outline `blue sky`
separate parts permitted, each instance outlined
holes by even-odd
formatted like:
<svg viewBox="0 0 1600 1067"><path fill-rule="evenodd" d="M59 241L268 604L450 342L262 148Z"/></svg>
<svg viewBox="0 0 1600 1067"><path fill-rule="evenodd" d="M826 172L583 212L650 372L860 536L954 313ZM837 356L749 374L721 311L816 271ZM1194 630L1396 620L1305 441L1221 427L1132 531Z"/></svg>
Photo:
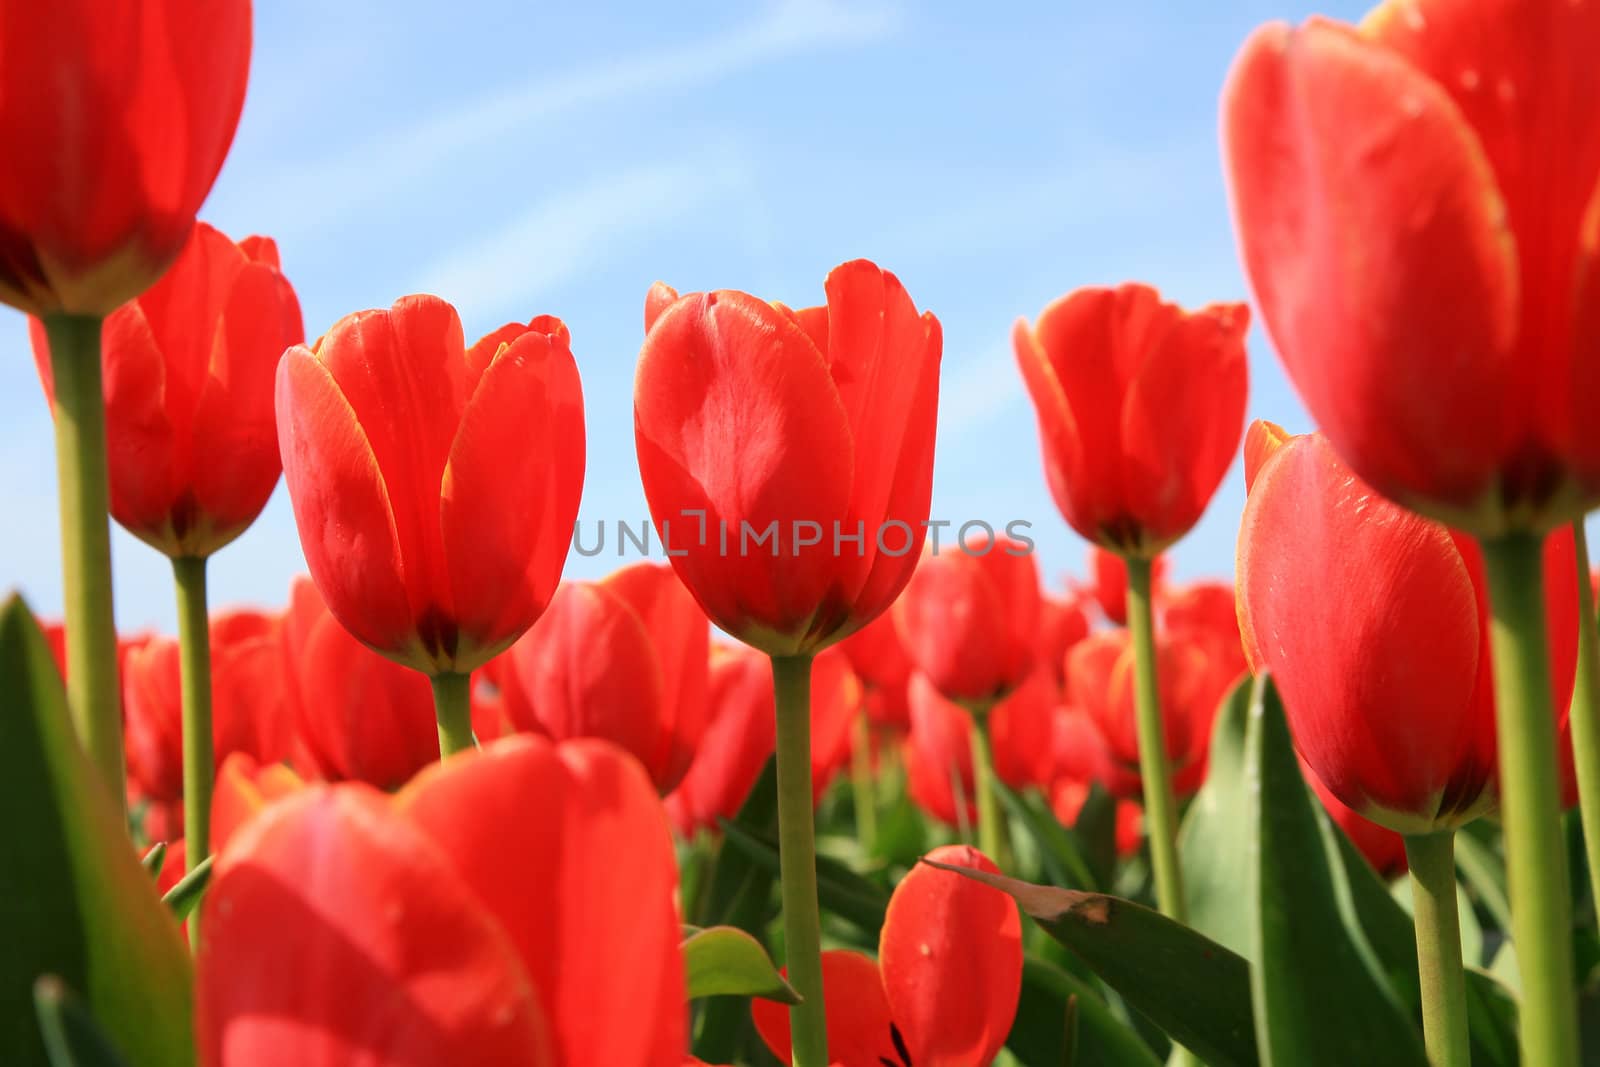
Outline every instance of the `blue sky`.
<svg viewBox="0 0 1600 1067"><path fill-rule="evenodd" d="M552 312L569 323L586 396L589 457L582 513L588 543L596 520L647 517L634 456L630 399L645 289L658 277L682 290L735 287L797 306L821 302L821 280L834 264L863 255L898 273L918 304L941 317L946 338L933 512L942 519L1032 520L1042 571L1053 584L1083 569L1085 548L1057 514L1043 482L1034 418L1009 347L1010 324L1076 286L1144 279L1187 306L1248 295L1235 255L1218 156L1216 99L1232 55L1254 25L1314 10L1354 19L1365 5L1273 2L970 5L842 0L639 6L497 2L438 4L396 0L258 0L255 56L248 99L231 156L202 215L236 238L255 231L275 236L313 337L343 314L428 290L458 305L470 339L506 321ZM61 609L51 431L20 315L0 308L0 446L12 520L0 527L0 588L20 587L42 614ZM212 604L283 604L289 577L304 567L282 485L258 524L212 561ZM175 625L169 566L164 558L118 530L114 539L118 621L126 628ZM1244 488L1236 465L1201 524L1173 553L1177 576L1228 575ZM1310 428L1260 330L1251 331L1251 415ZM619 564L614 555L571 557L567 575L593 578Z"/></svg>

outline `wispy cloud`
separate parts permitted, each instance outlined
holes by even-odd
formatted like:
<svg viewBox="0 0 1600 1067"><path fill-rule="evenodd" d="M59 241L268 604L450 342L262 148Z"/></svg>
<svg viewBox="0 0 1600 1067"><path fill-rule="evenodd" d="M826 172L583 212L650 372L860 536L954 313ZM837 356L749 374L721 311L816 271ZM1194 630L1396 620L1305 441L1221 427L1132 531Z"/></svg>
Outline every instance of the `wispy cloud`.
<svg viewBox="0 0 1600 1067"><path fill-rule="evenodd" d="M939 418L941 439L948 442L980 429L1018 403L1023 395L1021 379L1008 344L998 344L956 366L944 366L941 382Z"/></svg>
<svg viewBox="0 0 1600 1067"><path fill-rule="evenodd" d="M448 295L467 321L482 325L511 311L525 317L533 299L558 283L594 270L641 238L673 227L714 202L747 200L753 194L753 179L747 160L731 149L714 149L695 156L633 169L551 196L482 237L455 248L423 272L416 289Z"/></svg>
<svg viewBox="0 0 1600 1067"><path fill-rule="evenodd" d="M293 167L269 176L263 184L272 190L271 200L297 206L292 223L308 229L349 214L370 197L373 175L382 175L385 186L392 189L417 180L475 150L510 135L526 137L531 128L611 101L711 83L784 57L827 47L863 44L884 37L900 22L896 7L859 5L843 0L782 0L747 22L677 46L587 66L564 76L529 82L472 99L413 123L355 144L347 152L319 163L297 160Z"/></svg>

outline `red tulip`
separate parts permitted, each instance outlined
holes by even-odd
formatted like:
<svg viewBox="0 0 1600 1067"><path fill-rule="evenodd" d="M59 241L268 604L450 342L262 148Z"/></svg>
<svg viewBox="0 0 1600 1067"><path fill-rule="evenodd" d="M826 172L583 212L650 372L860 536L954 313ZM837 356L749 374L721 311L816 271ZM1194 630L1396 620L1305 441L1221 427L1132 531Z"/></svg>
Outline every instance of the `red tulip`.
<svg viewBox="0 0 1600 1067"><path fill-rule="evenodd" d="M1239 616L1246 650L1256 668L1274 672L1299 752L1332 794L1356 812L1403 834L1456 828L1495 806L1496 748L1489 640L1489 614L1481 553L1472 539L1389 503L1354 475L1320 434L1291 438L1261 465L1249 495L1240 532L1238 563ZM1567 709L1576 663L1577 593L1573 543L1569 531L1550 537L1545 550L1546 592L1556 708Z"/></svg>
<svg viewBox="0 0 1600 1067"><path fill-rule="evenodd" d="M1004 894L958 874L919 864L895 887L882 930L877 963L860 953L836 950L822 953L830 1061L842 1067L970 1067L991 1062L1003 1046L1016 1013L1022 974L1021 923L1015 902ZM767 1047L785 1064L791 1063L788 1011L771 1001L753 1000L751 1014ZM929 854L929 859L998 874L989 858L968 846L945 846Z"/></svg>
<svg viewBox="0 0 1600 1067"><path fill-rule="evenodd" d="M1089 567L1091 583L1088 590L1108 621L1119 626L1127 625L1126 601L1128 578L1126 561L1121 556L1092 543L1089 550ZM1164 581L1167 569L1167 558L1157 555L1151 562L1151 599L1158 601L1164 594Z"/></svg>
<svg viewBox="0 0 1600 1067"><path fill-rule="evenodd" d="M210 853L220 853L239 829L271 804L306 787L306 783L293 769L282 763L261 763L246 752L234 752L224 759L217 772L211 806Z"/></svg>
<svg viewBox="0 0 1600 1067"><path fill-rule="evenodd" d="M219 857L204 904L205 938L198 963L197 1032L202 1065L362 1063L382 1067L423 1063L643 1067L681 1064L686 1041L685 980L674 897L677 878L668 830L652 786L634 761L603 742L552 743L523 735L435 766L392 799L360 784L310 788L277 803L242 829Z"/></svg>
<svg viewBox="0 0 1600 1067"><path fill-rule="evenodd" d="M287 729L282 678L278 665L274 619L257 611L222 612L211 619L213 706L213 744L218 767L230 753L243 752L260 761L272 762L289 755L290 734ZM123 656L122 668L125 735L130 787L135 796L161 806L175 806L183 795L181 674L178 642L158 636L128 647ZM159 815L157 824L149 829L167 838L180 831L181 822L175 810Z"/></svg>
<svg viewBox="0 0 1600 1067"><path fill-rule="evenodd" d="M1012 332L1017 357L1037 412L1048 484L1067 522L1086 539L1114 551L1149 557L1181 537L1197 522L1231 462L1243 429L1248 377L1244 338L1250 315L1243 304L1215 304L1191 313L1166 302L1148 285L1127 284L1115 289L1082 288L1047 307L1032 329L1020 318Z"/></svg>
<svg viewBox="0 0 1600 1067"><path fill-rule="evenodd" d="M1219 671L1231 682L1248 670L1239 631L1235 589L1230 581L1199 581L1168 591L1160 606L1165 632L1200 644L1214 660Z"/></svg>
<svg viewBox="0 0 1600 1067"><path fill-rule="evenodd" d="M709 689L710 718L685 776L664 802L675 826L687 837L700 829L717 829L717 819L735 817L775 748L775 698L771 664L766 656L746 647L712 646ZM835 773L849 760L850 725L861 701L861 686L842 651L833 648L818 655L813 664L811 685L812 773L814 795L820 799Z"/></svg>
<svg viewBox="0 0 1600 1067"><path fill-rule="evenodd" d="M1138 796L1142 790L1137 766L1127 767L1113 760L1108 743L1094 719L1080 708L1068 705L1057 709L1053 717L1052 740L1053 782L1090 785L1098 783L1114 796L1124 798Z"/></svg>
<svg viewBox="0 0 1600 1067"><path fill-rule="evenodd" d="M1065 684L1064 666L1066 653L1074 645L1088 636L1090 631L1090 620L1082 601L1076 598L1067 600L1041 594L1036 656L1039 663L1048 669L1057 689L1061 689Z"/></svg>
<svg viewBox="0 0 1600 1067"><path fill-rule="evenodd" d="M1595 189L1600 178L1600 11L1586 3L1423 3L1381 5L1358 29L1318 18L1298 30L1277 22L1255 32L1237 59L1223 97L1223 143L1240 248L1270 335L1308 409L1351 469L1380 494L1477 534L1494 535L1512 527L1546 530L1600 502L1600 437L1590 429L1600 398L1600 253L1595 241Z"/></svg>
<svg viewBox="0 0 1600 1067"><path fill-rule="evenodd" d="M975 784L971 750L972 716L967 710L941 696L925 675L916 674L908 687L912 726L906 744L908 790L913 800L927 813L949 825L976 824ZM1048 784L1054 773L1053 724L1054 691L1048 674L1041 669L988 713L996 775L1014 789ZM956 807L957 782L961 790L961 810Z"/></svg>
<svg viewBox="0 0 1600 1067"><path fill-rule="evenodd" d="M864 688L864 707L875 725L902 731L909 728L909 711L906 688L914 669L895 625L893 612L889 610L840 643L838 647L846 656Z"/></svg>
<svg viewBox="0 0 1600 1067"><path fill-rule="evenodd" d="M795 655L824 647L883 613L909 579L923 542L930 498L941 339L939 323L929 312L919 315L897 277L860 259L835 268L826 281L827 305L795 311L729 289L683 296L658 283L647 300L647 330L635 383L635 430L641 472L650 510L680 576L713 621L730 634L773 655Z"/></svg>
<svg viewBox="0 0 1600 1067"><path fill-rule="evenodd" d="M1350 840L1382 878L1391 879L1405 872L1408 866L1404 839L1401 835L1366 818L1348 807L1325 786L1302 757L1300 763L1303 775L1332 820Z"/></svg>
<svg viewBox="0 0 1600 1067"><path fill-rule="evenodd" d="M1040 608L1039 578L1033 557L1024 544L1002 536L973 538L939 552L926 552L905 592L894 608L894 617L903 644L915 665L947 699L983 708L1004 697L1024 681L1034 667Z"/></svg>
<svg viewBox="0 0 1600 1067"><path fill-rule="evenodd" d="M277 248L269 238L251 237L237 244L206 223L198 223L176 262L150 290L113 312L105 321L102 346L111 514L124 528L170 557L207 557L234 539L258 517L277 483L281 469L274 412L273 379L283 351L305 337L296 293L280 272ZM49 344L42 324L35 318L30 326L35 361L47 396L54 400Z"/></svg>
<svg viewBox="0 0 1600 1067"><path fill-rule="evenodd" d="M467 349L455 309L435 296L411 296L384 310L361 312L342 318L312 349L297 347L286 353L277 375L277 415L286 480L311 574L334 616L363 643L397 661L429 674L469 672L507 647L539 617L557 584L574 526L585 466L582 395L565 325L550 316L501 327Z"/></svg>
<svg viewBox="0 0 1600 1067"><path fill-rule="evenodd" d="M1156 641L1158 682L1164 735L1177 795L1193 792L1203 780L1209 736L1219 694L1213 667L1203 649L1194 643L1163 636ZM1115 630L1093 635L1070 650L1066 667L1070 699L1090 716L1104 738L1114 767L1130 776L1140 769L1135 707L1135 650L1126 630ZM1108 789L1127 781L1122 774L1108 777Z"/></svg>
<svg viewBox="0 0 1600 1067"><path fill-rule="evenodd" d="M159 0L53 0L7 4L0 16L0 38L7 46L0 72L0 143L9 162L0 185L0 301L30 313L104 315L150 286L179 254L231 144L244 99L251 48L251 4L246 0L198 4Z"/></svg>
<svg viewBox="0 0 1600 1067"><path fill-rule="evenodd" d="M310 773L332 780L358 780L383 788L397 787L438 757L438 736L430 685L425 678L374 653L351 636L328 611L311 580L301 575L291 585L290 605L282 624L281 641L287 701L298 738L299 752Z"/></svg>
<svg viewBox="0 0 1600 1067"><path fill-rule="evenodd" d="M710 625L668 565L638 562L599 582L563 582L543 617L506 653L500 674L509 722L516 728L537 731L557 740L594 736L611 741L638 757L663 795L673 789L686 772L706 724Z"/></svg>

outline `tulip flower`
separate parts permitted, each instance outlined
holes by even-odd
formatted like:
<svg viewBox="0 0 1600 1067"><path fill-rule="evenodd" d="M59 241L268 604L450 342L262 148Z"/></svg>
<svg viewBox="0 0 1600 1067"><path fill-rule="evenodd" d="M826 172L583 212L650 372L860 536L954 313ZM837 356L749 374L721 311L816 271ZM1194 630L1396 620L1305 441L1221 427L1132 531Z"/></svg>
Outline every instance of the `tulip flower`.
<svg viewBox="0 0 1600 1067"><path fill-rule="evenodd" d="M1134 798L1140 795L1140 783L1137 773L1113 760L1109 746L1096 721L1080 708L1071 704L1058 707L1053 715L1052 732L1053 782L1098 783L1112 795L1119 798Z"/></svg>
<svg viewBox="0 0 1600 1067"><path fill-rule="evenodd" d="M841 642L838 647L847 657L865 689L864 708L874 724L889 729L905 730L910 725L906 688L914 669L896 626L893 611L888 611Z"/></svg>
<svg viewBox="0 0 1600 1067"><path fill-rule="evenodd" d="M1128 588L1128 567L1122 556L1092 543L1089 549L1089 565L1090 583L1087 589L1107 621L1119 626L1126 626L1128 621L1126 601ZM1159 600L1163 594L1168 560L1163 556L1156 556L1150 562L1152 599Z"/></svg>
<svg viewBox="0 0 1600 1067"><path fill-rule="evenodd" d="M0 301L42 318L52 364L48 376L55 425L63 582L70 664L68 695L77 733L98 773L120 804L125 789L109 541L106 418L100 347L102 319L155 282L182 250L231 143L243 103L252 41L249 0L225 0L200 6L168 0L62 0L50 3L8 3L0 19L6 57L0 64L0 147L9 163L0 185ZM151 469L152 481L167 473Z"/></svg>
<svg viewBox="0 0 1600 1067"><path fill-rule="evenodd" d="M643 1067L682 1063L686 1043L685 976L674 897L677 880L668 830L653 788L635 761L602 741L551 742L520 735L435 766L391 798L358 783L308 788L276 803L241 828L219 856L202 909L207 933L198 961L196 1029L202 1066L353 1062L391 1067L420 1063Z"/></svg>
<svg viewBox="0 0 1600 1067"><path fill-rule="evenodd" d="M1327 789L1356 812L1405 835L1453 829L1496 807L1495 696L1489 651L1490 616L1482 557L1472 539L1388 502L1353 474L1321 433L1290 438L1262 466L1252 484L1241 527L1238 557L1238 615L1247 653L1255 669L1273 672L1298 749ZM1550 633L1555 636L1549 666L1560 706L1566 708L1572 690L1577 640L1576 572L1570 532L1551 537L1545 551Z"/></svg>
<svg viewBox="0 0 1600 1067"><path fill-rule="evenodd" d="M269 238L249 237L237 243L204 222L196 224L176 261L153 287L106 317L102 345L111 514L124 528L171 558L208 557L242 533L264 509L281 473L272 383L283 351L305 339L296 293L281 272L276 244ZM30 325L35 362L48 399L55 400L50 348L44 325L35 318Z"/></svg>
<svg viewBox="0 0 1600 1067"><path fill-rule="evenodd" d="M567 582L558 589L547 611L505 655L502 683L510 724L561 740L582 737L602 737L636 755L662 794L670 793L686 772L706 724L709 626L698 606L668 565L638 562L599 582Z"/></svg>
<svg viewBox="0 0 1600 1067"><path fill-rule="evenodd" d="M919 864L895 887L880 936L878 960L853 951L832 950L822 956L831 1062L842 1067L968 1067L991 1062L1004 1044L1017 1010L1023 963L1020 916L1014 901L998 891L950 871ZM791 1065L789 1016L778 1004L754 999L751 1010L759 1033L775 1057ZM983 853L966 846L947 846L929 853L929 859L997 874L997 868Z"/></svg>
<svg viewBox="0 0 1600 1067"><path fill-rule="evenodd" d="M1189 640L1203 647L1230 684L1248 670L1239 631L1235 589L1230 581L1199 581L1170 590L1161 602L1161 616L1164 630L1171 635Z"/></svg>
<svg viewBox="0 0 1600 1067"><path fill-rule="evenodd" d="M1118 630L1094 634L1068 652L1067 671L1069 699L1089 716L1104 739L1115 772L1107 780L1108 788L1124 782L1134 785L1140 764L1140 736L1137 726L1135 683L1136 651L1128 631ZM1220 694L1214 667L1204 649L1193 642L1164 636L1158 643L1160 707L1167 757L1173 770L1173 786L1179 796L1193 793L1203 780L1211 727Z"/></svg>
<svg viewBox="0 0 1600 1067"><path fill-rule="evenodd" d="M930 498L942 336L937 318L917 311L899 279L865 259L836 267L825 280L826 305L796 310L732 290L682 295L658 282L645 298L645 337L635 377L635 437L645 495L672 564L711 620L731 635L774 658L782 880L787 951L802 1004L795 1006L795 1056L801 1067L827 1067L815 882L808 686L813 655L882 614L909 580L924 539Z"/></svg>
<svg viewBox="0 0 1600 1067"><path fill-rule="evenodd" d="M914 664L946 698L982 710L1003 698L1026 679L1034 667L1038 639L1041 595L1036 563L1025 545L1002 535L991 537L976 536L956 546L924 555L910 584L893 610L902 643Z"/></svg>
<svg viewBox="0 0 1600 1067"><path fill-rule="evenodd" d="M1247 653L1254 667L1273 671L1300 754L1330 793L1357 813L1404 835L1416 898L1431 903L1418 917L1418 948L1431 979L1424 987L1425 1035L1438 1062L1459 1063L1468 1037L1454 889L1453 830L1496 806L1498 781L1508 763L1498 758L1495 670L1490 653L1491 618L1484 558L1473 539L1388 502L1346 467L1326 437L1291 437L1260 464L1249 493L1240 533L1238 564L1239 619ZM1570 530L1548 538L1542 563L1552 654L1542 667L1554 680L1558 707L1565 708L1572 692L1577 642L1577 572ZM1562 1022L1537 1022L1523 1034L1536 1050L1560 1048ZM1542 969L1540 981L1562 981ZM1552 751L1552 795L1557 786Z"/></svg>
<svg viewBox="0 0 1600 1067"><path fill-rule="evenodd" d="M712 646L708 691L709 719L686 774L664 803L673 823L686 838L701 830L717 830L719 819L735 817L775 749L774 693L772 672L765 656L744 647ZM850 722L861 701L861 686L842 651L830 648L817 656L812 677L811 728L814 743L811 748L814 799L820 799L830 780L849 755Z"/></svg>
<svg viewBox="0 0 1600 1067"><path fill-rule="evenodd" d="M1032 328L1020 318L1012 332L1016 355L1036 409L1050 490L1069 525L1089 541L1120 553L1149 559L1195 525L1230 464L1243 432L1247 377L1244 338L1250 315L1243 304L1216 304L1191 313L1167 303L1149 286L1129 284L1116 288L1083 288L1049 305Z"/></svg>
<svg viewBox="0 0 1600 1067"><path fill-rule="evenodd" d="M243 104L251 49L251 9L247 0L194 5L165 0L61 0L52 3L9 5L0 24L0 37L14 45L0 74L0 143L11 161L0 198L0 301L34 314L105 315L152 284L178 255L229 149Z"/></svg>
<svg viewBox="0 0 1600 1067"><path fill-rule="evenodd" d="M917 311L896 276L860 259L835 268L826 281L827 305L795 311L731 290L681 296L663 285L652 290L635 387L635 433L646 497L673 564L713 622L741 640L776 656L814 652L883 613L909 579L923 543L931 490L934 427L942 336L937 318Z"/></svg>
<svg viewBox="0 0 1600 1067"><path fill-rule="evenodd" d="M272 803L307 787L306 781L285 763L260 763L247 752L233 752L221 764L217 773L210 822L210 851L216 853L223 849L239 829L264 810Z"/></svg>
<svg viewBox="0 0 1600 1067"><path fill-rule="evenodd" d="M585 470L582 395L566 326L552 316L500 327L468 348L454 307L433 296L409 296L385 310L358 312L337 322L312 348L296 347L285 354L277 379L277 417L286 479L310 573L335 617L367 646L434 679L442 754L470 746L470 672L509 646L540 616L557 585L575 520Z"/></svg>
<svg viewBox="0 0 1600 1067"><path fill-rule="evenodd" d="M971 737L974 726L970 711L940 695L925 675L916 674L908 685L912 726L906 745L908 788L913 800L927 813L951 826L971 825L978 814ZM1053 746L1054 690L1048 671L1041 669L988 713L995 775L1017 791L1032 785L1044 786L1052 779L1055 763Z"/></svg>
<svg viewBox="0 0 1600 1067"><path fill-rule="evenodd" d="M309 774L335 781L356 780L387 790L400 786L439 756L430 687L422 676L373 652L350 635L331 614L311 580L301 575L291 584L290 603L282 624L280 645L288 711L297 739L297 760L303 761Z"/></svg>

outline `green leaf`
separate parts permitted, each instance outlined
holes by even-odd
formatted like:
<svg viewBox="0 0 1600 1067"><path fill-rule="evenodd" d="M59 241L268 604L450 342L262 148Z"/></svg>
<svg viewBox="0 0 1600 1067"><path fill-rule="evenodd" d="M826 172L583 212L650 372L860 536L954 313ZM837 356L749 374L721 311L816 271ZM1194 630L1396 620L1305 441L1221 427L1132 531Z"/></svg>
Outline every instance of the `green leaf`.
<svg viewBox="0 0 1600 1067"><path fill-rule="evenodd" d="M1116 842L1116 815L1117 801L1098 782L1093 784L1072 828L1076 839L1093 876L1095 886L1103 889L1112 886L1117 873L1118 857Z"/></svg>
<svg viewBox="0 0 1600 1067"><path fill-rule="evenodd" d="M1037 847L1041 862L1051 883L1066 888L1096 890L1100 887L1069 830L1064 828L1038 794L1019 795L996 777L992 783L994 791L1014 821L1024 828Z"/></svg>
<svg viewBox="0 0 1600 1067"><path fill-rule="evenodd" d="M800 997L780 974L760 943L746 931L724 926L696 931L683 942L682 947L688 974L687 997L691 999L716 995L756 996L788 1004L800 1003Z"/></svg>
<svg viewBox="0 0 1600 1067"><path fill-rule="evenodd" d="M167 842L157 842L146 852L141 861L143 867L152 879L157 879L162 871L168 850Z"/></svg>
<svg viewBox="0 0 1600 1067"><path fill-rule="evenodd" d="M1248 1067L1257 1063L1252 1019L1249 964L1239 955L1181 924L1137 903L1108 895L1038 886L983 871L923 861L1005 891L1044 929L1083 960L1130 1005L1214 1067Z"/></svg>
<svg viewBox="0 0 1600 1067"><path fill-rule="evenodd" d="M1190 804L1178 836L1189 924L1209 937L1248 958L1251 951L1251 911L1244 888L1250 844L1248 835L1239 831L1246 824L1245 745L1252 680L1247 676L1230 690L1219 707L1213 727L1206 780Z"/></svg>
<svg viewBox="0 0 1600 1067"><path fill-rule="evenodd" d="M1114 1064L1118 1067L1160 1067L1161 1062L1135 1032L1117 1018L1095 988L1051 963L1026 957L1017 1012L1005 1046L1027 1067L1055 1067L1068 1062L1088 1065Z"/></svg>
<svg viewBox="0 0 1600 1067"><path fill-rule="evenodd" d="M1341 914L1335 879L1316 816L1317 805L1300 774L1282 706L1270 677L1257 679L1248 719L1245 784L1250 814L1246 827L1252 842L1249 860L1254 955L1251 983L1257 1041L1262 1064L1271 1067L1347 1067L1352 1064L1380 1063L1397 1067L1426 1065L1421 1039L1407 1012L1382 975L1363 936L1347 927Z"/></svg>
<svg viewBox="0 0 1600 1067"><path fill-rule="evenodd" d="M162 899L168 906L176 920L180 922L188 918L200 902L208 884L215 856L207 856L168 890Z"/></svg>
<svg viewBox="0 0 1600 1067"><path fill-rule="evenodd" d="M34 982L42 975L54 975L79 992L90 1014L131 1064L179 1067L193 1063L192 969L186 945L128 839L126 826L74 738L57 669L35 621L15 596L0 611L0 801L0 809L16 815L0 842L0 914L5 917L4 947L0 951L0 1045L9 1067L35 1067L49 1062L35 1019Z"/></svg>
<svg viewBox="0 0 1600 1067"><path fill-rule="evenodd" d="M1510 908L1503 862L1493 849L1476 835L1473 828L1467 828L1457 833L1455 847L1457 871L1475 901L1494 922L1499 931L1510 933ZM1487 820L1479 820L1480 824L1487 825Z"/></svg>
<svg viewBox="0 0 1600 1067"><path fill-rule="evenodd" d="M848 921L875 939L882 927L888 904L888 894L835 859L819 854L816 861L819 902L824 909ZM774 877L779 873L779 854L777 844L771 839L749 831L734 822L722 820L726 844L735 848Z"/></svg>
<svg viewBox="0 0 1600 1067"><path fill-rule="evenodd" d="M34 988L35 1009L40 1030L51 1067L125 1067L126 1063L75 995L54 974L38 978Z"/></svg>

